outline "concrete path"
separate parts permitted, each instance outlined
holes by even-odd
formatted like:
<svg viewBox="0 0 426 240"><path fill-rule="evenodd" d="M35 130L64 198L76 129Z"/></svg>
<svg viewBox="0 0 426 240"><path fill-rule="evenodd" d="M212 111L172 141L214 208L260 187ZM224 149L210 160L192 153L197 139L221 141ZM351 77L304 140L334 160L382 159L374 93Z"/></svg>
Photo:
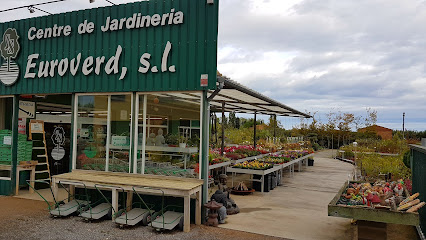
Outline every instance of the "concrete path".
<svg viewBox="0 0 426 240"><path fill-rule="evenodd" d="M245 196L231 195L239 206L241 210L240 214L228 216L226 224L221 224L219 227L278 237L293 239L314 239L319 240L324 239L328 240L335 239L352 239L353 230L348 219L327 216L327 206L351 174L353 170L353 165L336 160L331 158L331 151L327 150L315 154L314 158L315 162L313 167L304 168L302 172L295 172L294 177L290 179L287 174L283 180L284 184L267 193L263 193L256 192L252 195Z"/></svg>

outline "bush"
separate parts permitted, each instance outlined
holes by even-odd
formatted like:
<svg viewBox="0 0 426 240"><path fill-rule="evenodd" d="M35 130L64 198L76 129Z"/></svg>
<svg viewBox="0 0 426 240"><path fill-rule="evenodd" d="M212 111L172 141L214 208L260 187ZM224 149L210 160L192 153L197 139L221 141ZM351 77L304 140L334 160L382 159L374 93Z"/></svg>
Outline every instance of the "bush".
<svg viewBox="0 0 426 240"><path fill-rule="evenodd" d="M314 151L318 151L320 149L320 145L318 143L314 143L313 142L312 147L314 150Z"/></svg>
<svg viewBox="0 0 426 240"><path fill-rule="evenodd" d="M350 151L346 151L345 149L344 156L346 159L354 159L355 157L355 156L354 152Z"/></svg>
<svg viewBox="0 0 426 240"><path fill-rule="evenodd" d="M411 169L410 159L411 155L411 151L409 150L410 151L406 151L403 156L403 162L406 167Z"/></svg>
<svg viewBox="0 0 426 240"><path fill-rule="evenodd" d="M411 174L410 169L406 167L403 161L402 156L381 156L377 154L361 154L357 156L357 166L361 166L361 164L366 177L369 179L373 180L377 179L380 173L391 173L393 179L405 179L410 178Z"/></svg>

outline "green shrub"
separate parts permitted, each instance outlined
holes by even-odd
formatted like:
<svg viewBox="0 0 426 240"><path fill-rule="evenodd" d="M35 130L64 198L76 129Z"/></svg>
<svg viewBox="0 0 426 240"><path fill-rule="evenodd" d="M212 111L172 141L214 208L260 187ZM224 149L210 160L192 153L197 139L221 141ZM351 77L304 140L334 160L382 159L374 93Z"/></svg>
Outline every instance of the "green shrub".
<svg viewBox="0 0 426 240"><path fill-rule="evenodd" d="M405 152L403 156L403 162L406 167L411 169L410 159L411 153L411 151L409 150Z"/></svg>
<svg viewBox="0 0 426 240"><path fill-rule="evenodd" d="M354 159L355 154L353 153L355 152L345 150L344 155L345 158L348 159Z"/></svg>
<svg viewBox="0 0 426 240"><path fill-rule="evenodd" d="M320 145L318 143L314 143L313 142L312 147L314 150L314 151L318 151L320 149Z"/></svg>
<svg viewBox="0 0 426 240"><path fill-rule="evenodd" d="M394 180L399 178L405 179L410 178L411 174L410 169L406 167L403 161L402 156L381 156L377 154L358 154L357 157L357 165L358 167L362 166L364 174L367 178L372 180L377 179L380 173L391 173Z"/></svg>

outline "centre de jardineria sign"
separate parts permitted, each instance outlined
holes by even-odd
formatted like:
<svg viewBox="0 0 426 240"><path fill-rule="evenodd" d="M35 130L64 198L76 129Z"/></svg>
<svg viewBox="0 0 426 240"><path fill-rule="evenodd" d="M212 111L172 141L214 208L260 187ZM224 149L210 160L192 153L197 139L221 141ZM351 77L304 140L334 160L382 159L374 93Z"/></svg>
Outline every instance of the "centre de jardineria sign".
<svg viewBox="0 0 426 240"><path fill-rule="evenodd" d="M0 48L1 52L0 67L0 95L19 94L90 92L166 91L204 90L216 88L216 76L218 19L218 0L209 5L206 0L167 0L165 1L146 1L100 8L77 11L9 22L0 24Z"/></svg>

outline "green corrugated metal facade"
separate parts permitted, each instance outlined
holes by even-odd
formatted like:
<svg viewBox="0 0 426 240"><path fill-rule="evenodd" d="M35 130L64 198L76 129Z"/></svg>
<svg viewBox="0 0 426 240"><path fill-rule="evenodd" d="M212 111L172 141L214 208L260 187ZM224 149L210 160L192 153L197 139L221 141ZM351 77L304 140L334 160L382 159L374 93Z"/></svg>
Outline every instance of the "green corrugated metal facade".
<svg viewBox="0 0 426 240"><path fill-rule="evenodd" d="M12 194L11 187L11 181L9 180L0 180L0 195L10 195Z"/></svg>
<svg viewBox="0 0 426 240"><path fill-rule="evenodd" d="M207 0L176 0L158 1L154 0L66 13L22 20L0 24L1 37L7 28L15 28L18 32L21 49L16 60L20 69L20 75L18 81L9 87L0 83L0 95L17 94L37 94L83 92L114 92L203 90L215 88L216 78L218 15L218 0L213 4L207 4ZM169 13L169 18L165 18L164 25L153 26L131 29L126 29L124 24L122 30L102 32L101 28L105 23L108 16L112 19L130 18L135 14L141 13L141 16L159 14L164 17L164 14ZM66 58L70 61L77 56L81 52L81 61L75 77L71 74L69 68L64 76L60 77L56 68L54 77L37 77L40 61L60 60ZM52 37L47 39L28 40L28 31L32 27L39 29L52 28L55 24L59 26L70 25L72 29L69 36ZM98 57L105 56L105 62L101 66L99 76L94 71L86 77L82 72L83 61L89 56ZM115 55L118 44L123 48L119 63L119 73L107 75L104 69L105 64L111 56ZM24 78L27 65L28 56L36 53L40 54L35 67L31 72L37 73L35 78ZM167 66L175 65L175 72L168 71L162 72L161 65L164 50L168 40L172 45ZM150 53L150 70L154 66L158 66L158 72L149 71L144 74L137 71L141 65L140 58L145 53ZM86 20L94 23L94 33L78 34L78 26ZM179 11L183 13L183 24L169 24L170 13L174 12L175 16ZM201 74L208 74L208 87L201 87L200 81ZM123 80L119 80L122 67L127 67L127 74ZM6 61L1 57L0 65Z"/></svg>
<svg viewBox="0 0 426 240"><path fill-rule="evenodd" d="M426 147L411 145L411 159L412 181L412 192L415 193L417 192L420 193L419 198L422 201L426 201ZM422 230L425 235L426 233L426 210L424 207L419 210L420 218L420 225Z"/></svg>

